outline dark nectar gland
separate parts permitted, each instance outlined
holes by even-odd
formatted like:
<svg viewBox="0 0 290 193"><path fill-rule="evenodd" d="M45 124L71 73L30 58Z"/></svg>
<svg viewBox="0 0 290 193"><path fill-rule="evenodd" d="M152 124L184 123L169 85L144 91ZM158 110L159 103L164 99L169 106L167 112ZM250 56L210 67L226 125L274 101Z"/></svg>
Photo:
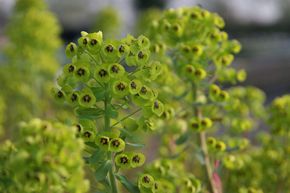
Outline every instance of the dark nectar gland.
<svg viewBox="0 0 290 193"><path fill-rule="evenodd" d="M134 161L132 162L139 163L140 161L140 157L137 155L135 155L132 160Z"/></svg>
<svg viewBox="0 0 290 193"><path fill-rule="evenodd" d="M99 42L95 39L92 39L90 43L93 47L95 45Z"/></svg>
<svg viewBox="0 0 290 193"><path fill-rule="evenodd" d="M61 98L65 95L61 92L63 91L58 91L57 94L58 98Z"/></svg>
<svg viewBox="0 0 290 193"><path fill-rule="evenodd" d="M120 69L119 68L117 65L113 65L111 68L111 71L114 73L118 73Z"/></svg>
<svg viewBox="0 0 290 193"><path fill-rule="evenodd" d="M112 144L114 147L119 147L120 146L120 142L118 140L114 140L113 139Z"/></svg>
<svg viewBox="0 0 290 193"><path fill-rule="evenodd" d="M147 92L147 91L146 87L142 87L141 89L141 93L144 94L148 93Z"/></svg>
<svg viewBox="0 0 290 193"><path fill-rule="evenodd" d="M81 68L79 69L78 69L77 73L80 77L81 76L85 75L85 70Z"/></svg>
<svg viewBox="0 0 290 193"><path fill-rule="evenodd" d="M120 83L117 85L117 89L121 91L125 90L126 86L122 83Z"/></svg>
<svg viewBox="0 0 290 193"><path fill-rule="evenodd" d="M141 50L138 54L138 58L141 59L143 59L145 55L144 54Z"/></svg>
<svg viewBox="0 0 290 193"><path fill-rule="evenodd" d="M125 47L122 45L121 45L118 50L119 50L120 53L124 53L125 51Z"/></svg>
<svg viewBox="0 0 290 193"><path fill-rule="evenodd" d="M84 103L85 102L89 102L88 103L91 101L91 97L89 95L85 95L83 98Z"/></svg>
<svg viewBox="0 0 290 193"><path fill-rule="evenodd" d="M124 156L125 157L121 157L120 159L120 163L125 164L127 164L129 162L128 158Z"/></svg>
<svg viewBox="0 0 290 193"><path fill-rule="evenodd" d="M88 44L88 39L86 38L83 39L83 44L86 45Z"/></svg>
<svg viewBox="0 0 290 193"><path fill-rule="evenodd" d="M87 138L90 138L91 137L91 133L89 131L85 131L87 132L84 132L84 136Z"/></svg>
<svg viewBox="0 0 290 193"><path fill-rule="evenodd" d="M69 72L73 72L75 68L73 65L70 65L68 69Z"/></svg>
<svg viewBox="0 0 290 193"><path fill-rule="evenodd" d="M150 178L148 176L144 176L143 178L143 182L148 183L150 183Z"/></svg>
<svg viewBox="0 0 290 193"><path fill-rule="evenodd" d="M77 94L73 93L71 96L71 100L72 102L76 101L78 97L77 98Z"/></svg>
<svg viewBox="0 0 290 193"><path fill-rule="evenodd" d="M104 145L108 145L108 141L109 142L107 138L101 138L100 141L101 144Z"/></svg>
<svg viewBox="0 0 290 193"><path fill-rule="evenodd" d="M159 104L158 101L155 101L154 104L154 108L157 109L159 108Z"/></svg>
<svg viewBox="0 0 290 193"><path fill-rule="evenodd" d="M137 87L136 83L132 81L130 85L132 89L136 89Z"/></svg>
<svg viewBox="0 0 290 193"><path fill-rule="evenodd" d="M106 70L102 69L101 69L98 74L101 76L99 77L103 77L107 76L108 72Z"/></svg>
<svg viewBox="0 0 290 193"><path fill-rule="evenodd" d="M105 48L108 53L109 51L109 53L113 52L114 49L112 45L107 45L109 46L105 46L107 47Z"/></svg>

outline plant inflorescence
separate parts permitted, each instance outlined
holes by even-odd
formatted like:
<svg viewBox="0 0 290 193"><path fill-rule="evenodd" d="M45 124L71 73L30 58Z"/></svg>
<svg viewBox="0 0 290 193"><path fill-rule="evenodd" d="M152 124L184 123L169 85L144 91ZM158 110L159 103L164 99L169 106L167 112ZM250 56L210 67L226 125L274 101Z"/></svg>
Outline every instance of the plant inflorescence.
<svg viewBox="0 0 290 193"><path fill-rule="evenodd" d="M101 31L92 33L82 32L76 43L72 42L66 46L65 53L70 60L63 68L52 94L55 100L71 106L76 116L71 118L76 121L68 127L58 123L52 123L36 119L21 125L19 139L14 143L7 141L0 149L0 192L88 192L89 184L84 178L83 165L90 180L90 191L110 193L128 192L133 193L217 193L229 192L248 193L276 192L286 193L290 187L289 176L289 142L290 99L288 95L277 98L266 108L264 104L266 97L262 91L254 87L232 86L245 80L247 76L245 70L232 67L233 57L241 51L241 44L236 40L230 40L227 33L223 30L225 23L220 16L198 7L167 10L163 12L155 11L152 20L141 23L145 34L136 37L129 35L121 39L105 39ZM270 130L266 133L258 132L262 121ZM145 132L150 133L150 138L146 137Z"/></svg>

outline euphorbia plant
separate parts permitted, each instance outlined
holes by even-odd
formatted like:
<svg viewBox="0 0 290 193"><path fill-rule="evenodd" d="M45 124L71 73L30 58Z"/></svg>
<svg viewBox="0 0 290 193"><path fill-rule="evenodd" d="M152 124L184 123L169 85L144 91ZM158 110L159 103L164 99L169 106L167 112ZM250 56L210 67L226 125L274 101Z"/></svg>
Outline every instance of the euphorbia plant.
<svg viewBox="0 0 290 193"><path fill-rule="evenodd" d="M103 187L105 192L118 192L116 184L116 178L129 189L138 189L134 186L129 185L125 177L119 174L119 170L134 168L142 166L145 161L145 155L139 151L133 150L130 147L142 145L135 143L133 132L139 129L147 130L152 128L152 118L161 116L164 110L164 105L158 98L158 92L151 87L152 83L161 73L161 66L159 62L150 59L150 41L144 36L140 36L136 38L129 35L125 38L120 40L103 40L103 32L91 33L82 32L77 44L71 42L66 48L66 54L71 59L71 63L65 65L62 73L58 79L59 88L54 90L54 95L57 100L64 101L75 107L75 112L79 120L76 124L78 131L78 136L84 139L87 146L85 158L87 162L95 173L96 179Z"/></svg>
<svg viewBox="0 0 290 193"><path fill-rule="evenodd" d="M160 93L164 92L171 93L163 97L177 110L174 118L162 124L164 129L162 133L164 141L159 153L164 157L178 157L173 163L179 159L179 163L185 165L183 172L186 182L175 180L174 184L180 184L179 192L197 192L201 188L195 180L190 180L190 172L200 178L204 184L202 191L209 191L214 193L223 192L221 173L222 165L229 166L228 160L246 149L249 143L248 139L243 136L256 127L255 123L258 118L263 117L263 108L264 96L262 92L254 88L244 88L222 89L225 85L234 84L245 80L246 74L244 70L236 70L230 67L236 53L240 52L241 46L236 40L228 40L228 35L221 29L225 26L223 19L215 13L211 13L199 7L183 8L165 11L157 19L152 21L147 28L147 34L151 41L152 58L157 58L162 64L166 64L170 68L164 76L171 77L160 80ZM180 173L179 169L172 173L171 167L167 169L171 176L161 171L167 168L159 164L155 164L153 168L157 177L170 182L176 178L176 173ZM169 90L167 84L179 85ZM187 163L194 163L200 167L192 167ZM205 176L200 168L205 168ZM176 187L169 192L177 192ZM224 137L216 134L225 133Z"/></svg>
<svg viewBox="0 0 290 193"><path fill-rule="evenodd" d="M84 147L83 141L75 137L75 133L73 129L59 123L52 123L47 121L43 121L39 119L34 119L27 123L21 123L16 142L6 141L0 145L0 192L5 193L34 193L47 192L63 193L67 192L76 193L83 193L87 192L89 185L88 181L84 179L84 173L83 169L84 161L81 156L82 151Z"/></svg>
<svg viewBox="0 0 290 193"><path fill-rule="evenodd" d="M57 86L52 90L53 96L57 101L71 105L77 118L75 124L68 128L60 124L53 124L37 119L21 126L21 134L15 145L9 142L1 146L0 161L0 190L6 192L86 192L89 184L83 179L82 158L85 162L87 174L93 176L90 183L92 192L119 193L126 189L131 193L208 193L237 192L242 193L287 192L289 171L286 159L290 148L282 145L289 139L289 119L290 111L289 95L274 100L271 106L266 111L264 107L265 95L259 89L252 87L229 86L245 80L246 74L244 70L237 70L229 66L242 46L235 40L229 40L227 34L222 29L225 23L221 17L198 7L164 11L154 21L143 24L147 37L142 35L135 37L129 35L121 40L103 39L102 32L88 33L83 31L76 43L68 43L65 52L70 61L66 64L57 80ZM157 136L151 136L148 142L157 138L159 148L149 150L152 155L158 151L158 157L141 169L147 158L140 149L145 145L141 141L144 131L153 131ZM259 127L259 120L268 119L273 138L266 134L257 136L258 146L251 145L251 138L257 138L251 131ZM137 178L134 174L136 167L140 171ZM70 159L68 152L76 157ZM275 174L276 169L280 175Z"/></svg>

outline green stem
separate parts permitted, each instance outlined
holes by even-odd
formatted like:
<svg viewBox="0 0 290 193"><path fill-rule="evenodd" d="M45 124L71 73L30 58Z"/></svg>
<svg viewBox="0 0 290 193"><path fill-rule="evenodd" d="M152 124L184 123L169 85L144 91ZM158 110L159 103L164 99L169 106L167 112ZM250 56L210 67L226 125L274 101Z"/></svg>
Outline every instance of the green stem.
<svg viewBox="0 0 290 193"><path fill-rule="evenodd" d="M142 108L138 109L130 114L124 117L117 122L111 126L111 128L117 125L128 118L129 118L133 115L140 111L141 109Z"/></svg>
<svg viewBox="0 0 290 193"><path fill-rule="evenodd" d="M110 110L111 106L110 108L111 98L109 92L108 85L106 85L105 88L105 93L104 108L105 113L104 120L104 130L108 131L110 128Z"/></svg>
<svg viewBox="0 0 290 193"><path fill-rule="evenodd" d="M114 174L114 167L112 167L109 171L109 176L111 188L111 193L118 193L118 191L116 181ZM114 157L112 153L110 156L112 160L112 163L114 163Z"/></svg>
<svg viewBox="0 0 290 193"><path fill-rule="evenodd" d="M110 121L111 117L110 113L111 103L111 98L109 90L109 86L107 83L105 86L105 91L104 108L105 113L104 120L104 129L105 131L109 131L110 129ZM109 159L111 159L113 164L113 165L109 171L109 178L111 189L111 193L118 193L118 191L116 181L114 174L114 170L115 166L114 161L114 157L112 153L108 154Z"/></svg>
<svg viewBox="0 0 290 193"><path fill-rule="evenodd" d="M213 174L210 162L210 157L209 157L207 145L206 140L206 133L207 132L203 131L199 133L200 144L202 152L204 158L205 164L204 164L207 177L209 182L211 193L218 193L218 192L215 187L215 185L213 179ZM193 105L193 109L194 111L196 116L200 119L202 118L202 113L200 107L194 106ZM195 101L197 97L197 86L196 84L192 84L192 95L193 101Z"/></svg>

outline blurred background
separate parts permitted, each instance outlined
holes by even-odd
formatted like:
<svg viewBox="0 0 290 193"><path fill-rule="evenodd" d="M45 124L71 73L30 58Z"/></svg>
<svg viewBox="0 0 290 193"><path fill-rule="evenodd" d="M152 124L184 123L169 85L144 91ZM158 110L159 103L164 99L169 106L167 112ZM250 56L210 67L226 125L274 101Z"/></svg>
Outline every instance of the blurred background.
<svg viewBox="0 0 290 193"><path fill-rule="evenodd" d="M211 11L219 13L226 20L226 27L225 31L229 32L230 38L237 38L243 44L243 50L237 57L233 64L239 68L245 68L248 72L248 78L244 85L253 85L258 87L265 91L268 96L268 101L277 96L290 92L290 0L121 0L53 0L47 0L50 10L55 13L62 26L62 37L65 42L73 41L78 36L81 30L92 31L106 28L114 34L119 34L123 36L127 33L137 33L135 30L136 23L145 11L153 8L158 9L175 8L179 7L199 5ZM5 26L8 22L13 10L14 0L0 0L0 48L4 46L8 41L4 32Z"/></svg>

